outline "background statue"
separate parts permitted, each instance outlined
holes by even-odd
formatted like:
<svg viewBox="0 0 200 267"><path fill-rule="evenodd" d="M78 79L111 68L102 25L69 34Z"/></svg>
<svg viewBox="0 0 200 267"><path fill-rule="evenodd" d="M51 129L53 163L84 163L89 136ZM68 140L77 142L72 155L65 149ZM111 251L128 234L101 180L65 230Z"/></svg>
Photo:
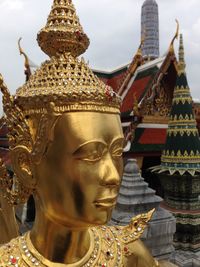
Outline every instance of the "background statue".
<svg viewBox="0 0 200 267"><path fill-rule="evenodd" d="M30 194L34 195L36 206L36 217L33 229L22 237L12 240L9 244L0 248L0 266L14 265L19 266L68 266L135 267L172 266L167 263L158 263L151 255L139 239L152 215L152 212L135 217L127 227L111 227L103 226L110 220L112 210L115 205L122 175L123 167L122 155L124 142L119 113L120 99L111 88L107 86L96 77L83 60L76 58L86 50L89 44L89 40L83 31L75 12L75 8L70 0L55 0L46 26L38 33L38 42L43 51L50 56L50 60L46 61L30 78L26 84L18 89L15 96L11 96L6 86L1 78L0 86L3 96L4 110L9 130L9 138L12 166L15 174L14 185L7 187L8 180L7 176L1 178L1 183L4 187L4 197L11 200L13 204L26 201Z"/></svg>

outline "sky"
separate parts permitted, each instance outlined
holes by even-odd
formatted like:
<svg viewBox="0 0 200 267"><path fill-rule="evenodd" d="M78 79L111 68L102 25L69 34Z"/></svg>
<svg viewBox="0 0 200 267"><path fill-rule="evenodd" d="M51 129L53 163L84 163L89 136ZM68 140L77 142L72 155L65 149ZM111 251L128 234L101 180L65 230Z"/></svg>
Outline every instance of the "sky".
<svg viewBox="0 0 200 267"><path fill-rule="evenodd" d="M106 70L110 70L127 63L131 61L140 43L140 24L141 6L145 0L73 0L82 25L89 38L91 43L89 49L83 56L89 63L92 68ZM22 46L30 58L35 64L40 65L47 57L38 47L36 39L37 33L45 24L53 0L0 0L0 8L1 12L0 21L0 72L3 76L6 83L13 94L18 87L23 84L25 79L24 72L24 62L22 57L20 57L17 45L17 40L22 36ZM200 16L200 0L157 0L159 7L160 31L160 54L163 55L167 50L176 30L175 18L179 20L181 33L183 33L185 48L185 53L187 68L187 75L193 98L200 99ZM178 48L178 42L176 41L175 47Z"/></svg>

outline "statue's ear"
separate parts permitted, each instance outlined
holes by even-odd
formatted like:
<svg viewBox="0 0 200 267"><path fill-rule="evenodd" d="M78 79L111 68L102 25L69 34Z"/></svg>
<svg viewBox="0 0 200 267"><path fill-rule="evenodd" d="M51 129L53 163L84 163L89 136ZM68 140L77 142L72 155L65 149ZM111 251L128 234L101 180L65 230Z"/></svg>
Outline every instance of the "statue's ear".
<svg viewBox="0 0 200 267"><path fill-rule="evenodd" d="M31 158L31 153L29 149L27 147L23 146L17 146L17 147L11 150L11 160L14 173L16 174L20 182L25 186L30 189L34 189L36 185L35 175L33 174L34 170Z"/></svg>

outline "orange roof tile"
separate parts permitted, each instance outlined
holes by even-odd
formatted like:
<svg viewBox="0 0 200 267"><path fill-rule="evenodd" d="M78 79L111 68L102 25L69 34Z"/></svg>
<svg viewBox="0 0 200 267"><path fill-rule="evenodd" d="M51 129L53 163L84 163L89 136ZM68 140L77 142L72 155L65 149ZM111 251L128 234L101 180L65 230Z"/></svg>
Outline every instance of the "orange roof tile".
<svg viewBox="0 0 200 267"><path fill-rule="evenodd" d="M108 78L107 84L113 88L116 93L119 88L119 84L120 85L124 76L124 73L126 72L123 72L116 75L116 76L109 79Z"/></svg>

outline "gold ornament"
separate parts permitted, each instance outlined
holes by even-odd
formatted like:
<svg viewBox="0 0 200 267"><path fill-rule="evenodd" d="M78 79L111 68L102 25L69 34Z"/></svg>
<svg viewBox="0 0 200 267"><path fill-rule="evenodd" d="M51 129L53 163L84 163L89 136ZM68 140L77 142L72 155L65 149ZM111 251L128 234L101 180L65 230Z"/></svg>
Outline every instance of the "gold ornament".
<svg viewBox="0 0 200 267"><path fill-rule="evenodd" d="M47 22L46 26L39 32L38 37L38 42L41 48L47 55L52 56L59 54L62 54L68 52L75 57L80 55L85 52L89 45L89 40L87 36L83 31L82 27L76 14L76 11L73 4L71 0L54 0L53 6L49 16Z"/></svg>
<svg viewBox="0 0 200 267"><path fill-rule="evenodd" d="M119 96L108 86L107 86L94 75L91 69L85 64L84 60L80 60L74 57L70 54L63 54L57 57L53 57L48 61L47 61L32 75L27 83L16 91L16 101L20 107L22 107L25 115L40 114L44 114L48 112L50 102L54 103L53 109L55 113L61 113L73 111L96 111L112 113L119 113L119 109L121 100Z"/></svg>

